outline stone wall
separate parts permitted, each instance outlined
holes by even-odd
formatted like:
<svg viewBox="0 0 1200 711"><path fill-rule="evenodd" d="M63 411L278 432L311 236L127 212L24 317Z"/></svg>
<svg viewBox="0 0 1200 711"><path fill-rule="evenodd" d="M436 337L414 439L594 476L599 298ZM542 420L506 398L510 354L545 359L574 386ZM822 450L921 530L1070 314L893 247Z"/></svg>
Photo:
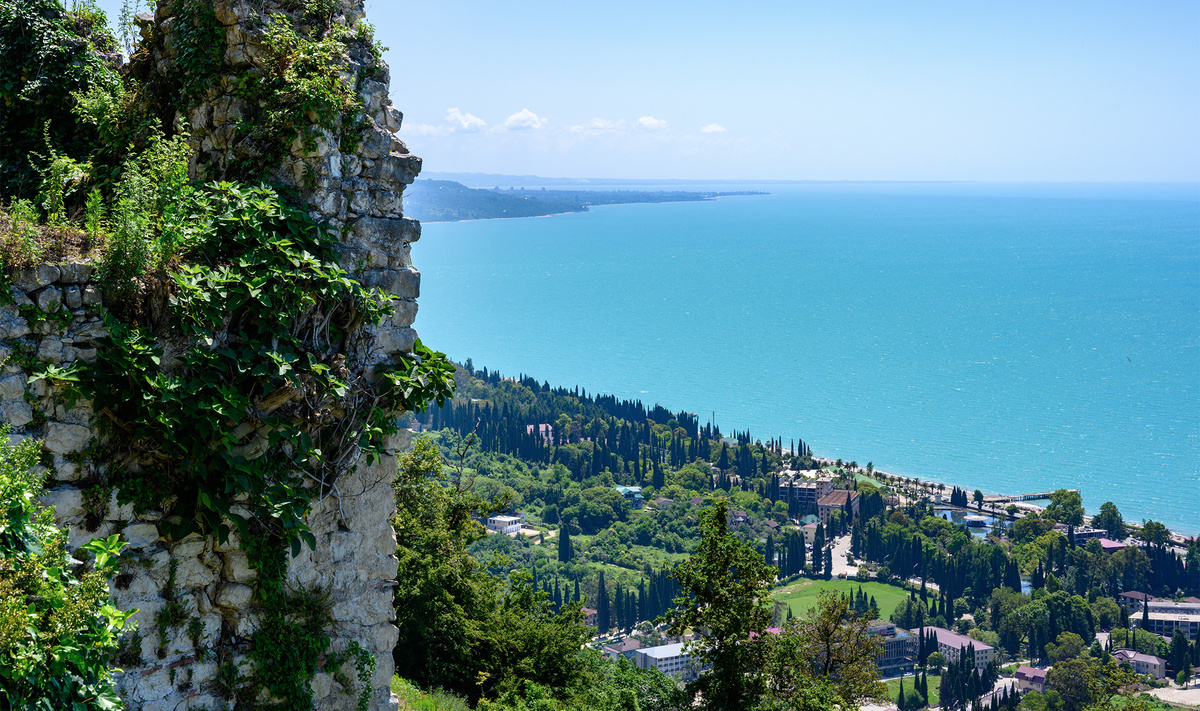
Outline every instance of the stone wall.
<svg viewBox="0 0 1200 711"><path fill-rule="evenodd" d="M32 436L42 439L49 479L45 503L53 506L73 548L96 536L120 533L130 543L110 592L121 609L135 608L142 645L117 681L127 709L149 711L230 707L216 695L218 663L211 650L216 639L243 651L257 624L252 601L254 574L235 538L223 545L196 535L174 542L160 535L161 511L135 516L129 507L117 507L115 495L98 502L71 456L93 441L92 410L85 401L68 410L45 381L28 382L29 359L55 364L94 359L105 329L95 308L102 300L88 264L40 265L16 274L12 306L0 306L0 356L9 356L0 379L0 414L13 425L13 438ZM366 77L358 84L368 123L356 152L343 153L328 133L309 154L297 145L278 170L277 181L296 187L314 217L341 229L342 265L363 283L387 293L394 307L394 316L351 346L346 365L366 371L412 349L417 334L412 328L421 276L409 259L410 245L420 237L420 223L402 216L401 195L422 165L393 134L402 120L388 97L389 69L360 48L351 51L340 71L345 81ZM396 708L388 689L393 667L391 653L397 639L392 590L397 572L396 539L389 520L394 508L391 484L397 467L396 453L409 445L406 430L389 441L386 455L338 481L338 493L322 500L307 519L318 544L290 562L288 584L328 589L334 621L332 651L341 652L354 640L375 656L371 709ZM195 152L194 177L207 178L253 147L238 144L233 124L241 118L239 99L231 92L236 72L254 71L263 58L260 43L264 15L284 8L284 3L220 0L213 5L226 38L225 60L230 74L216 81L206 100L176 123L188 127ZM173 60L171 4L161 1L156 12L137 16L160 71L168 71ZM332 670L319 670L312 684L318 709L352 709L356 700L333 679ZM199 647L186 624L159 632L155 618L171 593L186 604L199 625ZM335 12L334 22L352 24L363 16L362 0L344 0ZM35 326L22 315L21 306L36 306L51 316ZM355 669L349 662L342 669L352 681ZM174 567L174 594L166 589Z"/></svg>

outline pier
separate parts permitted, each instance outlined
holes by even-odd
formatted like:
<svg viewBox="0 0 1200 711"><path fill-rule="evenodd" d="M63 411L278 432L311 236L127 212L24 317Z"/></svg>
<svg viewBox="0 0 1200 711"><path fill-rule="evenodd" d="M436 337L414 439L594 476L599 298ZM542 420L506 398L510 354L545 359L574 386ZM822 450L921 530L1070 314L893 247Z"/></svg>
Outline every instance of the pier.
<svg viewBox="0 0 1200 711"><path fill-rule="evenodd" d="M1027 501L1041 499L1049 499L1053 492L1037 492L1014 495L989 495L984 497L984 502L990 504L1006 503L1020 501ZM1070 489L1066 490L1077 492L1077 489Z"/></svg>

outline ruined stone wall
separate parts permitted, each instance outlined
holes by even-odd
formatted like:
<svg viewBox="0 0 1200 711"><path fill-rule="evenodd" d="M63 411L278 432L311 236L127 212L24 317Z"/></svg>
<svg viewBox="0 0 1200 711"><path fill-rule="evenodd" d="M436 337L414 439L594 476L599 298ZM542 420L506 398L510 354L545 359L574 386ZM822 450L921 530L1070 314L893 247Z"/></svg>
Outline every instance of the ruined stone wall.
<svg viewBox="0 0 1200 711"><path fill-rule="evenodd" d="M10 356L0 376L0 415L13 425L13 438L40 437L49 478L45 503L53 505L73 548L96 536L120 533L130 544L111 592L120 609L136 607L141 646L116 682L128 709L150 711L232 707L216 695L218 662L211 651L213 640L225 639L244 646L257 627L251 598L255 575L235 537L223 545L197 535L173 542L160 535L161 511L135 516L131 508L117 506L114 493L105 501L90 500L74 455L93 441L92 410L85 401L68 410L45 381L28 382L30 360L55 364L94 359L105 329L94 307L102 299L88 264L41 265L16 274L13 306L0 306L0 356ZM369 53L352 51L341 71L347 82L363 70L358 86L368 123L356 152L343 153L328 133L309 154L296 144L275 178L296 188L314 217L341 229L342 265L363 283L389 294L395 311L390 322L371 328L347 356L347 362L366 371L412 349L416 335L413 329L420 277L409 261L410 244L420 238L420 223L402 216L401 193L422 165L395 136L402 115L390 104L388 67L374 63ZM355 640L376 658L371 709L396 708L388 689L393 667L391 654L397 639L392 590L397 573L396 539L389 520L395 508L391 485L397 467L396 453L409 445L405 430L388 442L385 456L339 480L337 493L322 500L307 519L318 545L290 561L288 585L328 589L334 621L332 651L341 652ZM231 74L216 81L206 100L176 122L187 125L196 154L192 169L199 178L254 147L238 144L233 126L242 116ZM221 0L213 5L226 39L225 61L231 71L252 71L261 60L262 18L282 4ZM355 699L334 680L332 670L321 669L313 681L315 704L320 709L354 709ZM189 606L200 627L198 646L186 624L163 631L165 646L154 617L172 593ZM153 50L162 70L171 63L171 4L161 2L156 13L138 16L144 32L157 29L162 41ZM352 24L363 16L362 0L345 0L335 11L335 22ZM32 325L18 307L35 304L51 318ZM174 592L166 590L174 567ZM352 662L342 670L353 681Z"/></svg>

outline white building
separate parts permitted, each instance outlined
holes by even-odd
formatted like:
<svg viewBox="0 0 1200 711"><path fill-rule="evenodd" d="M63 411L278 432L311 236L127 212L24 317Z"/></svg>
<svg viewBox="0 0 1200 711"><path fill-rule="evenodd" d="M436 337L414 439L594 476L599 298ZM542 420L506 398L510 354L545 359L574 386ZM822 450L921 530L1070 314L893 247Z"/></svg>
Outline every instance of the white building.
<svg viewBox="0 0 1200 711"><path fill-rule="evenodd" d="M994 661L996 652L994 648L980 641L943 628L933 627L924 627L919 630L928 638L931 632L936 636L938 647L937 651L943 654L948 663L957 663L961 654L970 648L974 647L974 663L976 667L984 667L990 662Z"/></svg>
<svg viewBox="0 0 1200 711"><path fill-rule="evenodd" d="M655 668L669 676L677 675L686 680L691 676L687 666L692 657L684 651L684 643L676 643L636 650L634 660L637 667L645 669Z"/></svg>
<svg viewBox="0 0 1200 711"><path fill-rule="evenodd" d="M517 533L521 530L522 526L523 517L519 516L494 516L488 518L487 528L489 532L508 534Z"/></svg>
<svg viewBox="0 0 1200 711"><path fill-rule="evenodd" d="M1147 674L1156 679L1163 679L1166 675L1166 667L1165 660L1158 657L1137 652L1130 649L1117 649L1112 652L1113 657L1120 663L1129 663L1136 673Z"/></svg>

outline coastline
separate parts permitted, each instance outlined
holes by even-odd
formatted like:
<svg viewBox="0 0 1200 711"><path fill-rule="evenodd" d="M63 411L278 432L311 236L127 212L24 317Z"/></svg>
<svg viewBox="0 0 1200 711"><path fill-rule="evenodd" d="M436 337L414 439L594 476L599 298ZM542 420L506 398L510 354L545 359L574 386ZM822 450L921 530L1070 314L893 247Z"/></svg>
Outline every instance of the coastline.
<svg viewBox="0 0 1200 711"><path fill-rule="evenodd" d="M909 481L935 489L940 486L950 489L956 486L970 492L966 487L916 476L907 476L873 468L871 478L881 475L891 478ZM1186 546L1188 540L1195 538L1200 538L1200 533L1189 534L1167 526L1173 545ZM1024 511L1041 513L1046 507L1024 501L1015 501L1011 503ZM837 460L817 456L813 456L813 461L822 465L837 466ZM1012 496L1017 494L998 492L989 492L980 487L975 487L987 496ZM1125 526L1140 530L1140 526L1127 522ZM1085 513L1084 519L1085 523L1090 523L1092 516ZM995 512L995 508L989 506L985 503L985 512L990 507ZM843 459L843 467L848 463ZM858 471L865 471L860 467Z"/></svg>

